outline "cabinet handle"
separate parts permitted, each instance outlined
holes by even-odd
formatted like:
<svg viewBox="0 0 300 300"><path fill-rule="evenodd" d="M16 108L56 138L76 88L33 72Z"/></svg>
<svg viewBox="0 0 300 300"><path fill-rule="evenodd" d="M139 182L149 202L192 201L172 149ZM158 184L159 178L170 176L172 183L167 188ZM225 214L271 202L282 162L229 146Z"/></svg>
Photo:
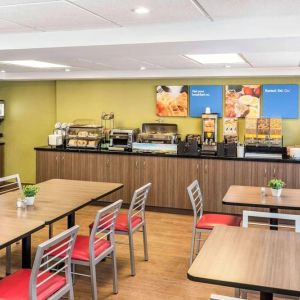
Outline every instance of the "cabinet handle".
<svg viewBox="0 0 300 300"><path fill-rule="evenodd" d="M266 169L265 167L264 172L265 178L267 175L267 167Z"/></svg>
<svg viewBox="0 0 300 300"><path fill-rule="evenodd" d="M276 169L274 167L273 172L274 177L276 174Z"/></svg>
<svg viewBox="0 0 300 300"><path fill-rule="evenodd" d="M196 167L197 171L199 168L199 164L197 162Z"/></svg>
<svg viewBox="0 0 300 300"><path fill-rule="evenodd" d="M146 161L144 159L143 164L143 166L146 167Z"/></svg>
<svg viewBox="0 0 300 300"><path fill-rule="evenodd" d="M56 154L55 159L57 162L58 160L58 156Z"/></svg>
<svg viewBox="0 0 300 300"><path fill-rule="evenodd" d="M135 161L135 167L138 168L138 161Z"/></svg>
<svg viewBox="0 0 300 300"><path fill-rule="evenodd" d="M109 164L109 160L106 160L106 165L108 168Z"/></svg>
<svg viewBox="0 0 300 300"><path fill-rule="evenodd" d="M63 160L64 160L65 156L63 154L62 159Z"/></svg>

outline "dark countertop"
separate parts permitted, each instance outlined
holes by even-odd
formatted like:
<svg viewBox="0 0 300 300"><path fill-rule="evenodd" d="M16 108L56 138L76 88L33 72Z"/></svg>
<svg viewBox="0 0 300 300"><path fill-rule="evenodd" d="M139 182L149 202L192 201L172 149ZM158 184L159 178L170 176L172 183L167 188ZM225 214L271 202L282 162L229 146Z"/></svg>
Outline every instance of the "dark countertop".
<svg viewBox="0 0 300 300"><path fill-rule="evenodd" d="M247 161L268 162L291 163L300 163L300 160L295 160L286 158L280 159L256 158L246 158L228 157L212 156L196 154L170 154L148 153L137 153L125 151L111 151L105 150L81 149L71 149L63 147L58 147L54 148L49 146L43 146L39 147L35 147L34 150L41 151L48 151L67 152L86 153L103 154L126 155L146 156L163 157L187 158L210 159L228 160L239 161Z"/></svg>

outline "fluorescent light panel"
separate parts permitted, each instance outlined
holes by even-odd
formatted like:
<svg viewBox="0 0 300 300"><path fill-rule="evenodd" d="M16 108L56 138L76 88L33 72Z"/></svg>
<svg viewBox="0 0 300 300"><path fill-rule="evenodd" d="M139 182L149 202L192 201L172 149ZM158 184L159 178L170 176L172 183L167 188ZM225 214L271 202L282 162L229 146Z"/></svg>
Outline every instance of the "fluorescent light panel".
<svg viewBox="0 0 300 300"><path fill-rule="evenodd" d="M43 69L43 68L47 69L48 68L68 68L70 67L66 65L56 64L51 63L35 60L16 60L12 61L0 61L0 63L5 64L21 66L26 67Z"/></svg>
<svg viewBox="0 0 300 300"><path fill-rule="evenodd" d="M241 63L245 63L245 62L239 54L233 53L228 53L224 54L211 54L191 55L184 55L187 57L202 64L228 64Z"/></svg>

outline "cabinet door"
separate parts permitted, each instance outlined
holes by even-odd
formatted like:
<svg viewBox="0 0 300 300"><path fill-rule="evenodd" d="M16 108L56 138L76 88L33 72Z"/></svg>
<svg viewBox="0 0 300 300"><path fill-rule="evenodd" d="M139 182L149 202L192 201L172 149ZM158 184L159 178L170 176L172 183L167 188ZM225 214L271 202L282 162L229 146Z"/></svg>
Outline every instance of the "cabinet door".
<svg viewBox="0 0 300 300"><path fill-rule="evenodd" d="M45 181L50 179L59 178L59 158L60 152L52 151L36 151L36 181L37 183Z"/></svg>
<svg viewBox="0 0 300 300"><path fill-rule="evenodd" d="M253 162L252 165L251 175L252 177L252 185L255 186L263 187L267 186L269 180L271 179L272 175L272 168L271 163L267 162Z"/></svg>

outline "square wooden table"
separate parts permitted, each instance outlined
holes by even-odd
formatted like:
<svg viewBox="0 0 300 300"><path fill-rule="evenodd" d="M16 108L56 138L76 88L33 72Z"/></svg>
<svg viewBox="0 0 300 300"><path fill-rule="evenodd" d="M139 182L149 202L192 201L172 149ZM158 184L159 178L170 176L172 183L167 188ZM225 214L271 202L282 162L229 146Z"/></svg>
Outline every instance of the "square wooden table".
<svg viewBox="0 0 300 300"><path fill-rule="evenodd" d="M281 209L300 210L300 189L283 189L281 197L273 197L270 188L265 188L265 194L262 194L261 187L253 186L244 186L232 185L228 190L223 199L222 203L225 205L246 206L251 207L255 207L268 208L271 213L278 213L278 210ZM269 224L277 226L279 222L275 219L271 219ZM278 227L271 227L271 229L275 229Z"/></svg>
<svg viewBox="0 0 300 300"><path fill-rule="evenodd" d="M38 184L40 190L36 197L34 206L29 206L24 209L16 208L16 202L19 196L19 191L15 191L0 195L0 219L6 218L17 224L24 224L24 228L30 224L35 224L34 221L45 225L49 225L64 217L68 217L68 226L69 228L75 225L75 212L80 209L89 204L93 201L101 198L123 187L123 184L119 183L97 182L71 180L57 179L52 179ZM27 235L22 238L22 267L27 268L31 267L31 235L29 230ZM1 241L6 244L13 243L16 239L9 239Z"/></svg>
<svg viewBox="0 0 300 300"><path fill-rule="evenodd" d="M216 226L210 234L199 254L188 271L187 275L190 280L212 284L259 291L262 299L272 299L273 293L285 295L300 296L300 233L285 231L274 231L258 228L246 228L226 226Z"/></svg>

